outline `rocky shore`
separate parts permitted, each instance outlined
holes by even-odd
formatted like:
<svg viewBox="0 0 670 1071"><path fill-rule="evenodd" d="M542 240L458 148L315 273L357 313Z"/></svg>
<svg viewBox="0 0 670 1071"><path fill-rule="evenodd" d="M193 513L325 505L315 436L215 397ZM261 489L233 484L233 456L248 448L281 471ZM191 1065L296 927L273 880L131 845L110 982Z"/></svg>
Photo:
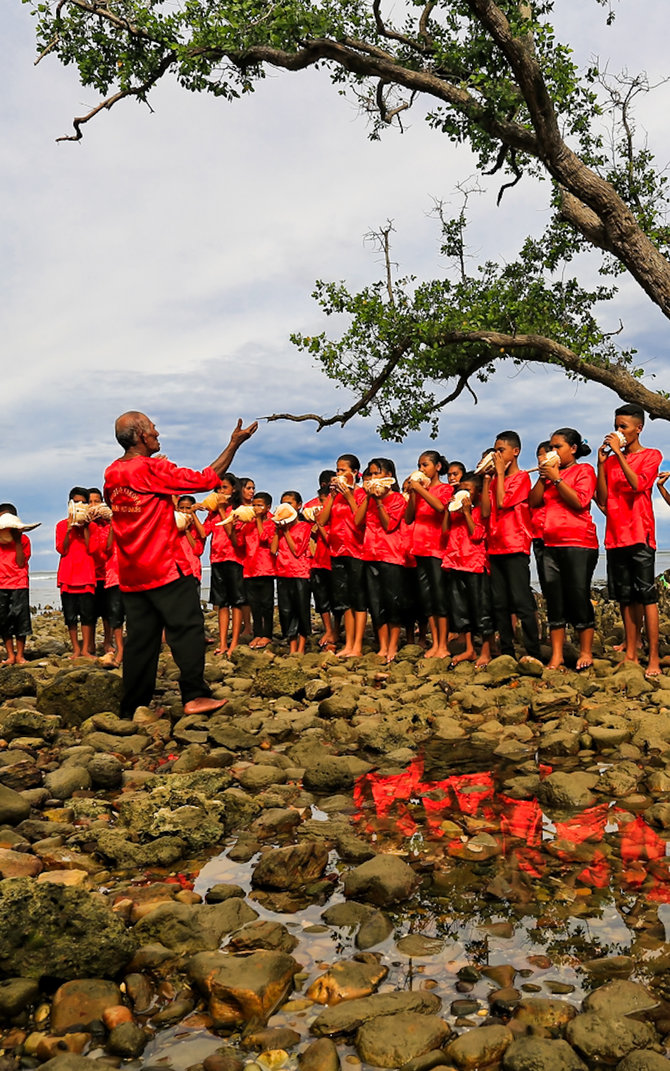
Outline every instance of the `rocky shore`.
<svg viewBox="0 0 670 1071"><path fill-rule="evenodd" d="M208 654L207 679L228 706L211 718L183 717L172 659L162 654L156 702L129 721L118 718L120 675L90 662L69 662L60 614L37 617L28 666L0 668L0 1071L42 1066L54 1071L90 1071L91 1064L198 1071L335 1071L339 1067L529 1071L571 1071L607 1067L623 1071L670 1071L670 855L670 670L650 681L636 665L623 665L612 646L621 638L616 607L600 600L595 665L585 673L551 671L500 656L483 671L465 663L452 670L407 646L392 666L382 666L373 651L345 663L319 652L292 659L278 648L257 652L241 646L230 661ZM662 605L662 635L670 637L669 609Z"/></svg>

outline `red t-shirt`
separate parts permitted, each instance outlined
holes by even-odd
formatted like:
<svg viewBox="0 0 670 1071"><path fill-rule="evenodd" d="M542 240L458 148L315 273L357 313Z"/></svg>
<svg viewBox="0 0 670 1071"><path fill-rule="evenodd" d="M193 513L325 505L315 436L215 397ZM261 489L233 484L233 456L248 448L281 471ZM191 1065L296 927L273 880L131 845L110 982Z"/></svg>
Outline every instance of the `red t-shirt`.
<svg viewBox="0 0 670 1071"><path fill-rule="evenodd" d="M270 512L263 519L262 533L259 533L256 520L245 523L242 528L242 536L245 548L245 553L243 574L245 578L270 577L275 577L275 561L269 549L276 529Z"/></svg>
<svg viewBox="0 0 670 1071"><path fill-rule="evenodd" d="M121 458L113 462L105 472L105 498L113 510L112 526L118 550L120 589L127 591L146 590L173 582L181 575L193 575L193 567L183 551L174 517L173 495L211 490L219 485L219 477L210 466L200 471L178 467L166 459L139 456L125 460Z"/></svg>
<svg viewBox="0 0 670 1071"><path fill-rule="evenodd" d="M324 526L325 530L325 539L321 529L315 524L312 530L312 537L314 541L312 563L312 569L331 569L331 553L328 541L329 525ZM304 504L304 508L310 507L319 510L323 509L324 504L317 496Z"/></svg>
<svg viewBox="0 0 670 1071"><path fill-rule="evenodd" d="M542 540L544 531L544 522L546 510L544 503L541 507L531 507L530 512L530 518L532 538Z"/></svg>
<svg viewBox="0 0 670 1071"><path fill-rule="evenodd" d="M204 524L207 535L211 534L210 553L210 560L211 564L230 561L243 565L245 557L245 549L243 529L245 523L235 520L232 525L225 525L221 523L223 519L218 510L209 514ZM232 510L232 506L228 505L223 511L226 518ZM237 540L237 545L232 542L232 533L233 529Z"/></svg>
<svg viewBox="0 0 670 1071"><path fill-rule="evenodd" d="M450 514L446 548L442 562L442 568L471 573L479 573L488 572L488 558L486 544L486 530L479 506L472 506L472 517L474 524L474 533L470 535L463 512L458 510Z"/></svg>
<svg viewBox="0 0 670 1071"><path fill-rule="evenodd" d="M520 553L529 554L532 537L532 528L528 498L531 487L530 475L524 470L519 471L505 478L503 506L499 509L497 505L496 493L497 485L497 475L493 477L490 487L491 511L488 521L488 547L489 555Z"/></svg>
<svg viewBox="0 0 670 1071"><path fill-rule="evenodd" d="M21 533L20 541L25 557L25 564L21 567L17 566L16 557L17 544L13 539L8 543L0 542L0 590L12 590L27 589L29 585L28 563L31 553L31 544L25 533Z"/></svg>
<svg viewBox="0 0 670 1071"><path fill-rule="evenodd" d="M114 542L111 549L108 553L106 563L105 584L105 588L119 587L118 557L118 551Z"/></svg>
<svg viewBox="0 0 670 1071"><path fill-rule="evenodd" d="M402 545L403 545L404 557L403 565L407 568L416 568L416 560L412 552L413 532L412 530L413 526L407 523L404 517L400 526Z"/></svg>
<svg viewBox="0 0 670 1071"><path fill-rule="evenodd" d="M546 546L563 547L578 547L598 549L598 538L596 529L591 513L591 504L596 486L596 474L591 464L575 464L559 471L563 482L574 490L578 496L581 506L580 510L574 510L561 499L559 488L552 483L545 484L544 497L545 515L543 537Z"/></svg>
<svg viewBox="0 0 670 1071"><path fill-rule="evenodd" d="M610 455L605 462L605 471L608 493L606 508L606 524L605 547L609 549L630 546L640 543L656 548L654 515L651 499L654 482L657 476L662 460L662 452L651 448L644 448L639 451L625 454L625 459L637 476L639 486L635 491L628 482L615 455Z"/></svg>
<svg viewBox="0 0 670 1071"><path fill-rule="evenodd" d="M357 528L354 522L354 514L344 496L340 493L334 493L329 522L330 557L340 557L344 556L362 558L364 534L362 529ZM353 496L357 507L365 497L365 491L360 487L356 487L353 491Z"/></svg>
<svg viewBox="0 0 670 1071"><path fill-rule="evenodd" d="M57 522L55 533L56 550L61 555L57 575L57 586L67 593L91 593L95 591L96 583L96 555L99 551L101 538L98 526L92 524L88 526L88 544L87 546L84 527L74 526L70 529L70 539L66 550L64 546L68 528L67 518Z"/></svg>
<svg viewBox="0 0 670 1071"><path fill-rule="evenodd" d="M374 562L378 561L405 566L406 556L401 525L404 518L406 501L400 492L389 492L381 500L389 519L388 531L383 528L379 513L379 501L372 496L369 501L365 518L363 558L367 561Z"/></svg>
<svg viewBox="0 0 670 1071"><path fill-rule="evenodd" d="M312 565L312 560L310 551L311 523L304 521L297 521L285 529L290 535L295 545L296 555L292 552L285 537L280 533L276 557L276 576L283 578L309 578Z"/></svg>
<svg viewBox="0 0 670 1071"><path fill-rule="evenodd" d="M189 561L192 567L192 573L199 582L202 578L202 567L201 558L205 547L205 543L192 526L187 530L183 530L179 531L179 538L182 552ZM187 534L190 534L196 546L192 546Z"/></svg>
<svg viewBox="0 0 670 1071"><path fill-rule="evenodd" d="M110 523L106 521L92 521L90 527L96 527L101 538L97 544L97 548L94 552L95 565L96 571L96 582L105 580L106 573L107 557L106 545L110 527Z"/></svg>
<svg viewBox="0 0 670 1071"><path fill-rule="evenodd" d="M415 556L434 557L442 558L445 544L442 528L443 520L443 513L437 511L417 493L415 497L415 517L411 526L412 536L412 552ZM446 506L453 494L453 486L447 483L438 483L427 488L428 493L442 502Z"/></svg>

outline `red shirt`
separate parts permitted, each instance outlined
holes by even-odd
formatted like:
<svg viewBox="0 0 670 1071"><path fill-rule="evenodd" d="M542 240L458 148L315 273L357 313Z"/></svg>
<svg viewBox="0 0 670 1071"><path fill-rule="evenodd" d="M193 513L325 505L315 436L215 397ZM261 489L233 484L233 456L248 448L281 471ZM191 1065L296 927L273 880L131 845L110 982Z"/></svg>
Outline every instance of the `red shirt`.
<svg viewBox="0 0 670 1071"><path fill-rule="evenodd" d="M110 527L110 523L106 521L92 521L90 527L96 527L99 531L100 539L96 546L94 554L96 573L96 582L104 581L106 576L107 554L106 545Z"/></svg>
<svg viewBox="0 0 670 1071"><path fill-rule="evenodd" d="M232 525L221 524L222 518L218 510L209 514L204 524L207 535L211 534L210 553L210 560L211 564L232 561L243 564L245 556L245 550L243 530L244 526L243 522L234 521ZM226 518L234 507L229 505L223 509ZM231 536L233 528L237 539L237 544L233 543Z"/></svg>
<svg viewBox="0 0 670 1071"><path fill-rule="evenodd" d="M491 511L488 521L488 550L490 555L517 553L530 554L532 531L530 512L528 501L531 486L530 475L522 469L505 478L503 506L498 509L496 496L497 476L493 477L490 487Z"/></svg>
<svg viewBox="0 0 670 1071"><path fill-rule="evenodd" d="M442 568L471 573L479 573L488 572L488 558L486 544L486 530L479 506L472 506L472 519L474 523L474 533L470 535L463 512L455 511L449 515L449 527L446 547L442 562Z"/></svg>
<svg viewBox="0 0 670 1071"><path fill-rule="evenodd" d="M55 531L55 543L57 552L61 555L57 575L57 586L67 593L94 593L96 585L96 559L101 539L98 526L92 524L88 526L88 544L87 546L84 527L74 526L70 528L70 539L66 550L64 544L68 529L68 520L64 519L57 523Z"/></svg>
<svg viewBox="0 0 670 1071"><path fill-rule="evenodd" d="M365 520L363 558L367 561L405 565L406 555L401 525L404 518L406 503L404 497L398 492L389 492L381 500L389 519L388 531L383 528L379 513L379 500L371 496L368 504Z"/></svg>
<svg viewBox="0 0 670 1071"><path fill-rule="evenodd" d="M610 455L605 462L605 474L608 492L606 508L606 524L605 547L609 549L644 543L656 549L655 522L651 498L654 483L662 461L662 454L656 449L644 448L640 451L625 454L625 460L638 477L638 489L634 491L628 482L615 455Z"/></svg>
<svg viewBox="0 0 670 1071"><path fill-rule="evenodd" d="M188 530L179 530L179 537L181 550L192 566L192 573L199 582L202 578L202 567L201 558L206 544L191 525ZM195 546L192 545L188 537L189 533L194 542Z"/></svg>
<svg viewBox="0 0 670 1071"><path fill-rule="evenodd" d="M111 549L108 553L106 564L105 583L105 588L119 587L118 556L118 551L114 542Z"/></svg>
<svg viewBox="0 0 670 1071"><path fill-rule="evenodd" d="M441 558L444 551L444 536L442 530L443 514L437 511L416 492L415 499L415 514L414 521L411 527L412 533L412 552L415 556L436 557ZM453 486L447 483L438 483L427 488L428 493L442 502L445 507L453 494Z"/></svg>
<svg viewBox="0 0 670 1071"><path fill-rule="evenodd" d="M325 525L326 539L321 531L315 523L312 532L314 543L312 562L312 569L331 569L331 553L329 543L327 542L329 529L329 525ZM317 497L304 504L304 508L311 507L319 510L323 509L324 503Z"/></svg>
<svg viewBox="0 0 670 1071"><path fill-rule="evenodd" d="M147 590L173 582L181 575L193 575L193 566L183 551L175 521L172 496L190 492L210 490L219 485L219 477L210 466L201 471L178 467L166 459L139 456L125 460L121 458L113 462L105 472L105 498L113 510L112 525L118 550L120 590L131 591Z"/></svg>
<svg viewBox="0 0 670 1071"><path fill-rule="evenodd" d="M245 578L268 577L275 577L275 562L269 548L275 533L275 525L270 512L263 518L262 533L259 533L256 520L244 524L242 528L242 537L244 541L245 553L243 574Z"/></svg>
<svg viewBox="0 0 670 1071"><path fill-rule="evenodd" d="M332 557L340 557L344 556L362 558L364 534L362 529L357 528L354 522L354 514L342 493L336 493L333 497L329 523L330 552ZM357 507L365 497L365 491L360 487L356 487L353 491L353 496Z"/></svg>
<svg viewBox="0 0 670 1071"><path fill-rule="evenodd" d="M543 539L546 546L562 547L578 547L598 549L598 538L596 529L591 513L591 504L596 486L596 474L591 464L575 464L559 471L562 481L574 490L579 499L581 508L575 511L561 499L559 488L550 483L545 484L544 497L545 514Z"/></svg>
<svg viewBox="0 0 670 1071"><path fill-rule="evenodd" d="M546 509L544 505L537 507L531 507L530 512L530 518L532 538L543 540L544 524Z"/></svg>
<svg viewBox="0 0 670 1071"><path fill-rule="evenodd" d="M305 521L297 521L285 529L290 535L295 545L296 555L292 552L285 537L280 534L276 558L276 576L283 578L309 578L312 565L310 549L311 529L312 525Z"/></svg>
<svg viewBox="0 0 670 1071"><path fill-rule="evenodd" d="M412 525L408 524L403 517L400 527L401 537L404 553L404 558L403 565L407 568L416 568L416 560L411 550L413 538Z"/></svg>
<svg viewBox="0 0 670 1071"><path fill-rule="evenodd" d="M28 564L31 553L31 544L24 532L20 534L20 543L23 549L25 557L25 563L21 568L16 563L16 550L18 545L13 539L8 543L0 542L0 590L9 590L27 589L29 587Z"/></svg>

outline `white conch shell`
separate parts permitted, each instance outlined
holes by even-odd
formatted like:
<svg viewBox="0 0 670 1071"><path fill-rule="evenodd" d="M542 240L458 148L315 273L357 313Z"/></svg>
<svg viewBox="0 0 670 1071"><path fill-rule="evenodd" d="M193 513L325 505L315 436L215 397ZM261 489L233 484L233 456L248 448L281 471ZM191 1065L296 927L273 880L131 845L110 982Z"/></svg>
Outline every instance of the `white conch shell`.
<svg viewBox="0 0 670 1071"><path fill-rule="evenodd" d="M110 507L104 503L101 503L88 506L88 514L89 520L103 520L109 522L112 518L112 511Z"/></svg>
<svg viewBox="0 0 670 1071"><path fill-rule="evenodd" d="M466 503L471 502L471 496L469 491L464 489L456 492L453 496L448 505L448 512L454 512L461 511Z"/></svg>
<svg viewBox="0 0 670 1071"><path fill-rule="evenodd" d="M560 462L560 456L555 450L551 450L546 453L542 462L542 465L552 465Z"/></svg>
<svg viewBox="0 0 670 1071"><path fill-rule="evenodd" d="M291 523L297 519L298 515L297 511L288 503L281 503L277 508L274 514L274 519L275 523L283 526Z"/></svg>
<svg viewBox="0 0 670 1071"><path fill-rule="evenodd" d="M620 446L623 449L626 445L626 438L624 434L620 429L615 429L614 434L618 437ZM606 442L604 445L607 450L611 452L611 448Z"/></svg>
<svg viewBox="0 0 670 1071"><path fill-rule="evenodd" d="M420 470L416 470L410 474L409 479L414 482L418 482L425 486L430 485L430 478L424 473Z"/></svg>
<svg viewBox="0 0 670 1071"><path fill-rule="evenodd" d="M481 474L492 471L494 470L495 456L495 452L492 449L483 456L474 469L475 474Z"/></svg>
<svg viewBox="0 0 670 1071"><path fill-rule="evenodd" d="M335 475L330 484L331 489L338 491L342 491L353 488L349 482L345 474Z"/></svg>
<svg viewBox="0 0 670 1071"><path fill-rule="evenodd" d="M392 488L395 482L394 478L391 475L386 477L369 477L364 480L364 488L374 495L381 495L386 490Z"/></svg>
<svg viewBox="0 0 670 1071"><path fill-rule="evenodd" d="M23 532L32 530L41 525L41 522L27 523L23 522L18 516L10 513L4 513L0 515L0 530L16 529Z"/></svg>
<svg viewBox="0 0 670 1071"><path fill-rule="evenodd" d="M315 522L318 516L321 511L322 506L305 506L302 511L305 519L310 522Z"/></svg>
<svg viewBox="0 0 670 1071"><path fill-rule="evenodd" d="M249 522L254 520L256 516L253 506L249 505L240 505L233 510L233 513L236 519L245 522Z"/></svg>
<svg viewBox="0 0 670 1071"><path fill-rule="evenodd" d="M68 503L68 517L74 525L82 525L88 522L89 518L89 506L83 502L76 502L71 499Z"/></svg>
<svg viewBox="0 0 670 1071"><path fill-rule="evenodd" d="M175 522L178 530L183 531L187 529L191 521L190 515L181 511L175 510L174 513Z"/></svg>
<svg viewBox="0 0 670 1071"><path fill-rule="evenodd" d="M201 505L207 508L208 510L213 511L217 510L219 506L219 497L216 491L212 491L202 500Z"/></svg>

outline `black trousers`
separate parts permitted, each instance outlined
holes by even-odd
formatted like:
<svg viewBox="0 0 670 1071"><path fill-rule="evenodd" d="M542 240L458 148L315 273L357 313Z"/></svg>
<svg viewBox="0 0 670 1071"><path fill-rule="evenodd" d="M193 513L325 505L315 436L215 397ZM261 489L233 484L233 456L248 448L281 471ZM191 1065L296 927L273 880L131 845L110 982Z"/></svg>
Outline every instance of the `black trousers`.
<svg viewBox="0 0 670 1071"><path fill-rule="evenodd" d="M490 554L491 584L491 594L495 624L499 634L501 653L515 656L514 637L510 615L516 614L521 624L526 652L533 657L540 659L540 649L535 602L530 583L529 555L520 552L508 554Z"/></svg>
<svg viewBox="0 0 670 1071"><path fill-rule="evenodd" d="M490 579L487 573L471 573L458 570L449 570L447 574L448 606L448 614L450 626L453 630L460 633L467 632L488 636L493 632L493 621L491 608Z"/></svg>
<svg viewBox="0 0 670 1071"><path fill-rule="evenodd" d="M351 610L355 612L363 612L367 610L364 573L364 564L361 559L349 556L340 556L331 558L331 571L333 606L334 612L341 613Z"/></svg>
<svg viewBox="0 0 670 1071"><path fill-rule="evenodd" d="M315 609L318 614L333 613L332 577L330 569L322 568L313 568L310 573L310 583Z"/></svg>
<svg viewBox="0 0 670 1071"><path fill-rule="evenodd" d="M400 626L406 611L404 566L395 563L366 561L365 567L367 598L373 625L376 632L382 625Z"/></svg>
<svg viewBox="0 0 670 1071"><path fill-rule="evenodd" d="M273 630L274 596L274 578L270 576L263 576L259 577L246 577L245 582L245 590L248 603L250 607L253 621L253 632L254 638L271 638Z"/></svg>
<svg viewBox="0 0 670 1071"><path fill-rule="evenodd" d="M591 600L591 581L598 559L598 549L575 547L544 547L543 565L548 624L550 629L563 628L567 621L578 630L595 627L594 609Z"/></svg>
<svg viewBox="0 0 670 1071"><path fill-rule="evenodd" d="M278 610L283 639L293 640L301 636L307 637L311 634L310 589L310 581L306 578L295 578L277 577L277 596Z"/></svg>
<svg viewBox="0 0 670 1071"><path fill-rule="evenodd" d="M447 617L446 586L440 558L429 556L420 556L416 555L416 572L421 612L427 616Z"/></svg>
<svg viewBox="0 0 670 1071"><path fill-rule="evenodd" d="M122 716L131 716L139 705L148 705L154 693L163 628L175 661L180 671L180 687L183 704L194 698L211 695L204 678L205 646L204 620L198 593L198 585L194 576L182 576L166 585L140 592L123 592L127 637L124 645Z"/></svg>

